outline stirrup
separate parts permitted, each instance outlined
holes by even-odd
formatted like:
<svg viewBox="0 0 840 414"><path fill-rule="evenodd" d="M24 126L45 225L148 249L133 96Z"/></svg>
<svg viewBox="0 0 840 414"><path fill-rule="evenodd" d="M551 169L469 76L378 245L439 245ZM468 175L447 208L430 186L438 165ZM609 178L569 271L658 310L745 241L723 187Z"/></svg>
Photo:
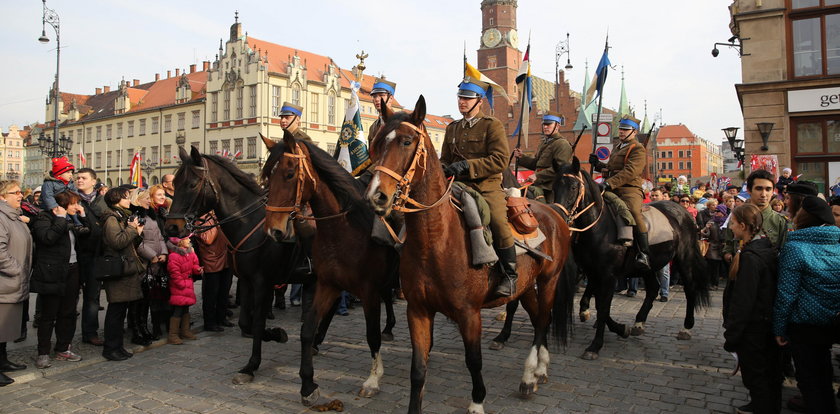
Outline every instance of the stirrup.
<svg viewBox="0 0 840 414"><path fill-rule="evenodd" d="M643 268L647 270L651 269L648 255L642 252L638 252L636 256L636 265Z"/></svg>

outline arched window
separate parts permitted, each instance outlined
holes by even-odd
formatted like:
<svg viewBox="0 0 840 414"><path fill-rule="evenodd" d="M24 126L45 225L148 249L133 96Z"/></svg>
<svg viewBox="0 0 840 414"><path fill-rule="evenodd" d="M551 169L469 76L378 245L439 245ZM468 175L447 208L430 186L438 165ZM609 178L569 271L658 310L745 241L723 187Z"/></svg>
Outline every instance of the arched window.
<svg viewBox="0 0 840 414"><path fill-rule="evenodd" d="M301 88L299 84L296 83L292 85L291 90L291 102L295 105L296 105L300 106L301 98Z"/></svg>
<svg viewBox="0 0 840 414"><path fill-rule="evenodd" d="M328 116L327 123L330 125L335 125L336 121L336 96L334 91L330 91L328 94L328 102L327 100L328 108Z"/></svg>

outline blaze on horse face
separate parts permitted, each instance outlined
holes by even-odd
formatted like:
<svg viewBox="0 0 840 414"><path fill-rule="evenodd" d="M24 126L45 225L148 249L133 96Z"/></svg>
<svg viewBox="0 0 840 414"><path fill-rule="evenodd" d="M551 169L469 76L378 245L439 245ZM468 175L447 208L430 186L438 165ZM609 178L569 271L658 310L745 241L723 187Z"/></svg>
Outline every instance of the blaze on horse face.
<svg viewBox="0 0 840 414"><path fill-rule="evenodd" d="M274 149L277 144L273 140L261 135L263 142L269 151L268 161L264 167L261 175L268 193L266 209L265 231L276 240L283 240L292 236L291 225L292 211L272 211L272 208L290 208L295 206L297 201L301 209L309 201L314 190L312 181L306 177L302 180L301 197L297 198L298 187L301 183L301 163L308 162L309 153L305 144L298 142L289 131L285 130L283 140L284 145L283 152L279 152L279 148ZM298 150L303 154L305 158L296 158L284 154L296 154ZM310 166L310 170L314 175L314 171Z"/></svg>
<svg viewBox="0 0 840 414"><path fill-rule="evenodd" d="M376 165L389 169L398 175L404 175L410 167L419 143L424 137L408 126L401 124L407 122L421 129L426 113L425 98L421 95L418 99L413 112L409 114L403 112L395 114L386 106L382 114L383 126L377 135L377 140L374 144L379 161ZM374 174L366 192L366 196L376 213L381 216L385 216L390 213L398 193L397 179L378 170ZM423 173L423 166L418 166L415 177L419 180ZM424 142L427 147L431 146L431 142Z"/></svg>
<svg viewBox="0 0 840 414"><path fill-rule="evenodd" d="M186 223L186 215L192 215L198 217L215 208L207 200L214 200L214 195L211 188L207 185L202 185L202 179L198 178L206 174L205 165L200 151L192 145L189 155L183 147L179 147L179 156L182 162L173 180L173 185L178 195L170 208L165 225L166 235L182 237L187 236Z"/></svg>

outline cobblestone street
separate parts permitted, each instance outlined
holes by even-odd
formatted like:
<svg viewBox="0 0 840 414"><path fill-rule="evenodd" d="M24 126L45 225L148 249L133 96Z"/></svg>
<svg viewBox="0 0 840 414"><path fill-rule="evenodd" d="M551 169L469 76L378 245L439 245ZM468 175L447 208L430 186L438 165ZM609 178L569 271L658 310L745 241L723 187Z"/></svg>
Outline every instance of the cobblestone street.
<svg viewBox="0 0 840 414"><path fill-rule="evenodd" d="M594 332L590 323L576 322L572 344L565 350L553 348L548 384L541 385L535 397L520 399L518 387L532 333L524 311L518 311L509 346L498 352L484 348L484 376L488 391L485 407L488 413L615 413L619 412L674 413L734 412L734 406L746 403L747 395L739 376L729 377L734 362L723 349L720 309L721 291L713 292L713 306L699 313L692 341L677 341L676 336L682 323L685 302L680 290L666 303L655 302L645 336L622 339L608 333L600 359L588 362L578 358ZM299 307L273 311L277 316L268 326L282 326L290 332L288 344L264 343L263 363L253 384L235 385L230 380L248 358L251 340L241 337L236 327L221 333L199 333L199 339L180 346L165 345L160 341L124 362L107 362L99 354L101 348L75 342L74 349L86 358L78 363L54 361L51 369L34 370L34 330L24 344L10 344L11 360L27 362L28 370L10 373L17 381L0 392L0 413L72 412L153 413L199 412L204 413L298 413L311 412L300 404L298 369L299 351ZM358 306L346 317L337 316L315 363L316 379L321 388L320 404L339 398L348 413L405 413L409 392L410 348L404 314L406 302L398 301L394 342L384 344L382 352L385 369L381 393L370 399L355 396L371 366L362 331L362 311ZM468 405L471 387L462 351L463 346L453 324L438 316L424 402L425 413L463 413ZM613 314L619 322L630 323L643 298L616 295ZM487 346L503 324L494 319L499 310L484 310L484 342ZM783 398L789 398L796 390L786 383ZM191 307L196 317L199 305ZM201 328L200 317L194 327Z"/></svg>

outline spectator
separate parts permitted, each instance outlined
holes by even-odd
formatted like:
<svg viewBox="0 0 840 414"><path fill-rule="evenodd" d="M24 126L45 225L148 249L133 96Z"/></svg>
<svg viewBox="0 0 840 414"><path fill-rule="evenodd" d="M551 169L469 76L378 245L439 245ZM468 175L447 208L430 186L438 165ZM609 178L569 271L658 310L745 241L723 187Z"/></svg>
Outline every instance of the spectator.
<svg viewBox="0 0 840 414"><path fill-rule="evenodd" d="M840 227L840 196L833 196L830 200L829 204L830 204L833 216L834 216L835 224L838 227Z"/></svg>
<svg viewBox="0 0 840 414"><path fill-rule="evenodd" d="M80 197L80 204L87 217L87 224L90 230L89 237L77 239L76 249L79 268L79 280L82 291L81 321L82 341L97 346L102 346L105 342L98 336L101 282L97 280L94 265L94 260L102 242L102 231L99 219L107 209L104 199L95 189L97 177L95 171L89 168L82 168L77 171L75 183Z"/></svg>
<svg viewBox="0 0 840 414"><path fill-rule="evenodd" d="M778 197L780 200L783 199L785 193L789 185L795 182L791 176L792 170L789 168L784 168L780 177L779 177L775 187L777 190Z"/></svg>
<svg viewBox="0 0 840 414"><path fill-rule="evenodd" d="M158 272L154 273L154 285L150 290L150 303L152 322L152 339L156 340L161 338L163 330L167 329L168 320L171 313L171 308L169 304L168 271L165 264L167 256L160 256L158 263ZM164 227L168 210L171 205L171 199L165 196L165 190L162 185L154 185L149 189L150 201L150 207L147 213L147 226L157 225L157 236L149 235L160 241L165 249L165 239L162 231ZM144 241L147 236L144 232Z"/></svg>
<svg viewBox="0 0 840 414"><path fill-rule="evenodd" d="M702 210L698 209L696 220L696 224L698 228L702 229L713 217L715 212L718 205L718 201L710 196L704 203L704 207Z"/></svg>
<svg viewBox="0 0 840 414"><path fill-rule="evenodd" d="M683 196L690 196L691 192L689 186L686 176L682 175L677 178L677 183L672 190L671 193L673 195L682 197Z"/></svg>
<svg viewBox="0 0 840 414"><path fill-rule="evenodd" d="M170 252L167 265L170 276L169 284L170 290L170 304L174 308L171 316L167 343L177 345L183 344L182 339L193 340L197 339L190 330L190 318L189 307L197 302L194 289L193 275L199 275L203 273L203 269L199 266L198 257L194 252L189 237L179 238L170 236L167 247Z"/></svg>
<svg viewBox="0 0 840 414"><path fill-rule="evenodd" d="M155 338L148 328L148 320L152 290L152 280L165 266L167 251L165 241L158 222L156 213L152 208L149 191L139 191L132 203L131 209L144 225L142 236L143 240L136 250L146 267L146 271L142 285L143 298L130 303L128 313L129 325L133 326L131 343L146 346L151 344L152 340L160 337Z"/></svg>
<svg viewBox="0 0 840 414"><path fill-rule="evenodd" d="M787 220L790 219L787 211L785 211L785 205L783 201L777 198L773 198L770 203L771 209L782 216Z"/></svg>
<svg viewBox="0 0 840 414"><path fill-rule="evenodd" d="M723 197L723 204L727 209L727 217L732 210L735 206L735 197L730 194L724 192Z"/></svg>
<svg viewBox="0 0 840 414"><path fill-rule="evenodd" d="M756 170L748 176L747 182L750 203L756 205L761 210L763 221L761 229L770 241L774 248L779 249L784 245L788 231L788 224L786 220L771 209L769 203L772 198L774 189L774 183L772 174L765 170ZM724 260L730 264L735 252L735 246L725 238L723 251L724 255ZM736 209L739 203L736 199Z"/></svg>
<svg viewBox="0 0 840 414"><path fill-rule="evenodd" d="M689 195L681 195L679 199L680 205L686 209L691 215L692 219L696 219L698 212L693 206L694 202Z"/></svg>
<svg viewBox="0 0 840 414"><path fill-rule="evenodd" d="M23 214L26 218L25 223L30 223L32 219L33 219L41 212L41 208L39 207L41 191L41 186L37 186L29 198L24 198L21 204L21 209Z"/></svg>
<svg viewBox="0 0 840 414"><path fill-rule="evenodd" d="M165 193L165 197L170 200L170 205L174 197L175 191L173 182L175 177L173 174L167 174L163 176L160 186L161 185Z"/></svg>
<svg viewBox="0 0 840 414"><path fill-rule="evenodd" d="M200 233L197 242L199 261L204 270L202 278L202 310L204 322L204 330L218 332L224 331L223 327L231 327L235 325L226 319L226 315L228 300L228 296L232 280L232 273L230 268L228 247L229 243L221 229L216 225L217 220L212 212L202 218L207 226L214 226L208 230ZM284 297L278 299L284 302Z"/></svg>
<svg viewBox="0 0 840 414"><path fill-rule="evenodd" d="M38 354L35 366L40 369L50 368L50 353L51 339L54 329L56 338L55 351L55 360L77 362L83 359L71 350L70 346L76 329L76 310L79 293L79 272L76 249L78 239L89 237L90 232L84 210L79 204L80 196L71 190L66 190L53 195L56 205L52 210L42 211L32 222L32 232L36 247L33 263L33 270L31 282L31 291L38 293L42 308L38 328ZM71 217L76 215L80 225L73 225Z"/></svg>
<svg viewBox="0 0 840 414"><path fill-rule="evenodd" d="M670 275L670 264L666 264L656 272L656 276L660 284L659 298L660 302L668 302ZM667 198L667 193L663 193L663 188L653 188L650 193L650 201L651 203L668 199Z"/></svg>
<svg viewBox="0 0 840 414"><path fill-rule="evenodd" d="M129 358L133 355L123 347L123 328L129 303L142 297L141 280L145 268L137 255L135 248L142 240L142 234L144 226L140 224L137 217L131 218L129 189L125 187L110 188L103 198L109 209L102 215L103 247L103 253L110 256L126 258L128 262L126 274L118 279L103 282L108 302L105 320L105 339L103 355L106 359L113 361L121 361Z"/></svg>
<svg viewBox="0 0 840 414"><path fill-rule="evenodd" d="M784 195L784 202L788 213L791 218L795 217L798 212L805 197L810 196L818 196L818 191L817 187L814 183L807 181L798 181L787 186L787 190Z"/></svg>
<svg viewBox="0 0 840 414"><path fill-rule="evenodd" d="M725 192L728 194L732 195L733 197L737 196L740 192L741 191L741 187L730 184L731 185L727 185Z"/></svg>
<svg viewBox="0 0 840 414"><path fill-rule="evenodd" d="M793 220L795 229L789 236L789 242L783 246L779 255L779 278L778 293L773 315L773 331L780 346L790 345L796 368L797 384L809 413L833 413L836 409L832 380L831 349L833 343L840 342L840 274L837 270L840 266L840 228L834 225L835 219L828 204L815 196L806 196Z"/></svg>
<svg viewBox="0 0 840 414"><path fill-rule="evenodd" d="M771 324L777 280L777 251L768 239L761 237L763 218L762 210L756 204L746 204L735 208L730 218L729 227L742 246L734 257L729 273L730 280L724 292L724 349L735 353L740 363L743 383L750 393L750 402L745 406L738 408L739 412L754 413L779 413L781 405L781 388L783 379L780 361L780 351L773 339Z"/></svg>
<svg viewBox="0 0 840 414"><path fill-rule="evenodd" d="M725 268L722 259L722 253L723 242L722 227L728 215L726 206L718 205L713 210L713 217L701 228L701 236L708 240L709 246L705 256L712 283L712 287L716 290L719 285L719 279L723 276Z"/></svg>
<svg viewBox="0 0 840 414"><path fill-rule="evenodd" d="M52 168L45 179L41 187L42 191L40 199L41 203L39 206L41 209L50 211L56 207L55 194L67 190L77 191L75 185L72 181L75 168L65 157L52 158ZM73 217L74 225L81 225L77 218Z"/></svg>
<svg viewBox="0 0 840 414"><path fill-rule="evenodd" d="M23 199L19 181L0 181L0 293L0 321L4 321L0 326L0 386L10 385L14 380L4 374L6 372L25 369L27 366L9 361L6 346L8 341L14 340L20 333L20 324L24 311L24 301L28 298L33 246L30 232L26 224L21 220L22 214L20 208Z"/></svg>

